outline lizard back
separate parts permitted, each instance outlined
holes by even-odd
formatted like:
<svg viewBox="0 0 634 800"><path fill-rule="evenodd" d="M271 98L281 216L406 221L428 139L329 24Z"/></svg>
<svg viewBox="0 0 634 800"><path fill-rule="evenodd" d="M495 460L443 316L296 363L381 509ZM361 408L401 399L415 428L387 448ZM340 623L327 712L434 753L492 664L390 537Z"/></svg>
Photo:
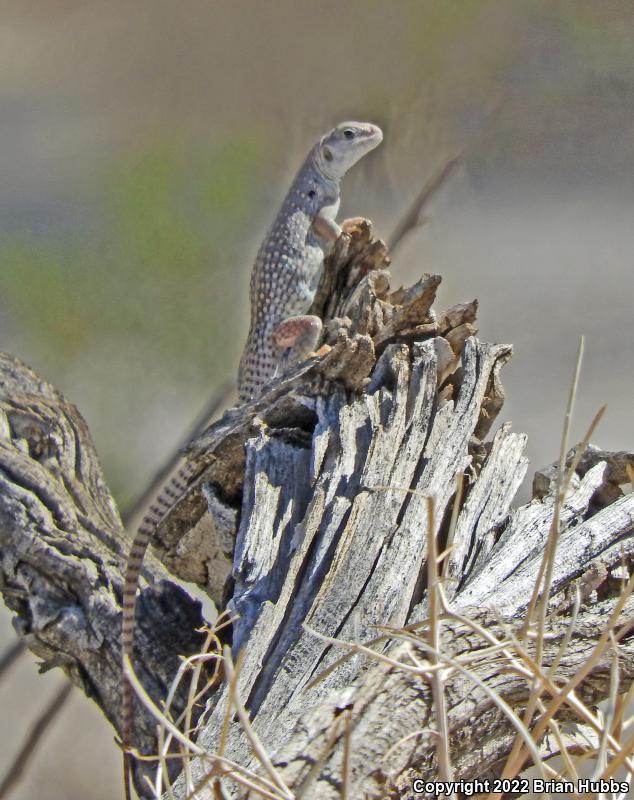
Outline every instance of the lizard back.
<svg viewBox="0 0 634 800"><path fill-rule="evenodd" d="M238 391L240 400L246 400L255 395L262 385L275 376L277 365L277 356L272 338L273 331L285 318L306 313L311 305L322 269L326 244L313 230L314 219L324 208L337 207L339 198L339 183L322 175L316 168L312 151L300 170L258 252L252 273L250 287L251 322L246 344L241 358L238 377Z"/></svg>
<svg viewBox="0 0 634 800"><path fill-rule="evenodd" d="M326 246L342 232L335 221L339 205L340 180L350 167L382 141L381 129L370 123L349 122L338 125L314 146L296 177L256 257L250 285L251 320L247 342L240 362L238 384L240 400L246 400L258 393L264 383L274 377L281 363L273 341L274 330L288 318L305 314L311 305L321 273ZM124 756L126 798L130 797L131 737L133 726L133 689L125 674L132 663L134 636L136 595L143 558L153 535L164 516L199 476L205 465L199 459L189 458L175 476L169 480L146 514L132 542L124 580L122 606L122 672L121 736ZM319 234L315 224L319 217Z"/></svg>

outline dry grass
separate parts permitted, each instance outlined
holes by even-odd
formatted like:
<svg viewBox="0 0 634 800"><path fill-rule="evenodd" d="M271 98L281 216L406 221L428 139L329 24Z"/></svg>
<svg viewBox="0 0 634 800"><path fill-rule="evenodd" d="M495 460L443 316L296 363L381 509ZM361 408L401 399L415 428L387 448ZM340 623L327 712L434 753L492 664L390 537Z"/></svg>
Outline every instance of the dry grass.
<svg viewBox="0 0 634 800"><path fill-rule="evenodd" d="M309 685L308 690L355 654L394 670L399 670L430 685L434 704L437 779L450 782L453 776L446 695L447 680L458 673L479 688L507 719L517 735L500 776L512 780L532 764L543 779L578 781L581 769L595 779L608 779L625 771L628 781L634 772L634 734L630 734L632 720L624 718L634 691L619 694L619 641L629 630L629 624L621 625L621 613L634 588L634 575L623 581L620 597L587 662L570 677L560 675L560 664L575 630L581 601L578 591L557 654L546 670L543 661L549 626L548 602L559 533L559 513L578 463L604 409L594 419L572 465L566 469L565 458L583 351L582 340L572 383L563 430L556 499L551 528L526 617L515 630L498 618L495 630L452 608L444 591L443 562L451 546L439 555L434 532L434 502L428 497L428 557L427 561L428 619L399 629L380 627L378 636L367 643L349 642L327 637L306 627L313 635L347 652ZM226 785L237 784L253 796L279 800L298 800L305 795L331 752L326 752L295 793L287 786L258 738L237 690L240 662L234 665L229 648L221 652L215 630L208 633L205 651L183 661L163 710L156 708L130 670L130 677L140 699L156 718L159 744L156 778L152 788L154 798L174 797L167 781L167 758L181 758L188 799L198 797L201 789L212 786L215 798L227 798ZM190 730L193 705L201 700L222 669L228 683L228 699L218 752L209 752L194 742L195 731ZM596 665L611 650L610 693L603 713L584 705L575 691ZM513 708L480 678L476 669L484 664L500 672L511 672L526 682L528 699L520 710ZM232 717L242 727L259 768L257 772L231 761L224 755ZM442 628L449 620L475 635L477 647L457 657L443 650ZM343 753L340 797L344 800L352 797L350 774L353 709L343 715ZM190 679L188 708L176 721L170 715L171 701L181 681ZM211 660L215 663L213 678L200 689L201 665ZM207 769L202 779L193 777L191 759L196 756ZM414 731L383 754L388 763L394 750L423 731ZM389 641L406 645L397 649L399 657L384 651ZM556 755L562 762L558 771L548 763ZM457 481L456 508L460 505L462 483ZM576 735L571 735L570 714L577 720ZM458 515L454 512L450 525L449 544ZM340 737L340 727L331 738L331 748ZM565 708L566 726L561 720ZM501 796L491 793L488 800Z"/></svg>
<svg viewBox="0 0 634 800"><path fill-rule="evenodd" d="M542 628L536 623L524 627L522 639L508 626L503 637L482 626L478 621L453 610L447 601L438 571L438 558L429 558L430 594L429 619L402 629L382 628L382 634L366 645L315 635L348 651L328 672L353 655L361 655L430 684L433 696L438 780L452 781L452 772L445 684L454 673L464 676L488 696L516 731L516 739L501 776L512 779L527 769L527 758L543 779L578 781L580 768L591 771L593 779L607 779L626 769L628 781L633 772L634 735L630 734L632 720L624 717L634 691L619 695L618 666L619 615L634 586L634 575L624 584L620 599L589 659L570 679L558 677L557 665L575 626L575 610L558 656L547 671L538 663L536 654L542 653L549 617ZM237 784L254 795L272 800L298 800L302 794L293 793L274 766L256 734L237 691L239 664L234 666L229 649L220 654L204 652L183 661L164 709L156 708L132 674L132 682L141 700L156 718L159 742L156 777L152 790L154 798L173 797L167 778L167 759L181 758L188 799L198 797L201 790L212 784L217 797L224 797L225 782ZM222 665L230 687L225 719L225 734L216 753L206 751L193 741L196 731L187 730L193 705L201 700L213 681L197 689L202 663L211 659ZM530 700L519 713L478 677L475 667L486 662L501 672L511 672L525 680ZM583 704L574 691L610 648L612 664L610 690L606 708L602 714ZM251 751L260 766L259 773L241 766L223 755L231 715L235 714L251 745ZM442 650L442 626L451 619L481 638L476 652L455 657ZM346 714L341 798L352 798L350 783L351 713ZM182 680L190 679L190 702L181 719L170 718L170 702ZM408 643L407 658L393 658L372 648L389 640ZM573 736L565 732L559 718L564 706L567 712L566 728L570 729L570 711L576 717L580 731L595 735ZM192 755L208 766L203 779L194 780L191 768ZM392 751L423 731L414 731L384 754L388 762ZM556 772L547 762L556 755L562 758L562 767ZM177 753L170 748L175 741L180 746ZM208 632L208 645L216 635ZM322 764L315 765L315 778ZM548 748L542 746L547 734Z"/></svg>

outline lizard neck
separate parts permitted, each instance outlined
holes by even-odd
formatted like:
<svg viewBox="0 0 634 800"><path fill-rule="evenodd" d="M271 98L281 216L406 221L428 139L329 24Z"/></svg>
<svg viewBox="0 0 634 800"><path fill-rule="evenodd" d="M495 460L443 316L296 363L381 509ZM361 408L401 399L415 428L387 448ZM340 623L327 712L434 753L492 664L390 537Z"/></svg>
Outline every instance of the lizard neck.
<svg viewBox="0 0 634 800"><path fill-rule="evenodd" d="M324 173L319 167L316 158L316 147L310 153L296 176L286 199L281 213L288 215L290 207L301 208L310 218L319 213L324 206L329 206L337 202L340 196L340 180Z"/></svg>
<svg viewBox="0 0 634 800"><path fill-rule="evenodd" d="M310 166L315 173L324 181L328 183L338 192L341 180L343 176L339 174L334 166L324 159L322 150L321 143L317 143L312 149L306 161L306 166Z"/></svg>

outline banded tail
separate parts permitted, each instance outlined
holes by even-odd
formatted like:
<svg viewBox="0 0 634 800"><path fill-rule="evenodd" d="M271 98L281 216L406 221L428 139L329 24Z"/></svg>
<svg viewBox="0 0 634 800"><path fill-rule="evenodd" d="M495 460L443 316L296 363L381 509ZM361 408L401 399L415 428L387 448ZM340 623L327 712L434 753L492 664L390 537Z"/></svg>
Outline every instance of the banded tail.
<svg viewBox="0 0 634 800"><path fill-rule="evenodd" d="M136 597L143 561L149 545L160 523L174 503L183 495L197 472L190 464L184 464L167 482L149 508L137 530L132 542L127 561L123 588L121 640L122 652L121 738L124 755L124 783L126 800L130 800L131 759L128 751L132 744L133 718L133 689L125 674L125 659L132 666L135 625Z"/></svg>

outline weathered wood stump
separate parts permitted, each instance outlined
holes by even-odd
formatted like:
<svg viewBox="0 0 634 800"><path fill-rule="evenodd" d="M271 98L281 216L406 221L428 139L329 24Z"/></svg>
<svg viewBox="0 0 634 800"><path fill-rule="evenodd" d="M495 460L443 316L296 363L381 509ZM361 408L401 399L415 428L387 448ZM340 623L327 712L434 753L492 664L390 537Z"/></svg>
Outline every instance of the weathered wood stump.
<svg viewBox="0 0 634 800"><path fill-rule="evenodd" d="M155 703L164 697L181 655L200 648L201 607L171 580L167 571L196 584L236 617L231 633L233 654L241 665L231 691L223 683L209 696L197 739L198 746L266 776L242 723L228 708L239 697L280 778L276 796L339 798L344 773L349 797L410 797L413 778L434 779L438 773L436 722L428 673L415 667L428 662L423 623L429 614L428 534L431 523L439 552L449 546L442 565L444 593L455 616L442 622L442 651L457 661L485 646L479 634L458 619L468 615L498 638L525 619L556 506L557 486L552 467L538 474L531 503L513 510L511 503L526 472L525 437L504 424L487 439L504 399L499 371L512 354L510 346L488 344L475 339L475 301L436 314L431 308L441 278L427 274L413 287L391 291L387 252L365 221L350 225L331 256L313 310L324 318L328 349L270 385L257 401L232 409L188 447L205 466L185 496L175 504L157 533L155 558L148 558L139 604L136 671ZM8 355L0 360L0 586L6 603L16 614L16 628L46 667L61 666L117 727L120 678L119 609L126 540L82 417L56 391ZM634 455L590 449L581 460L560 510L561 532L552 579L544 668L558 658L558 681L567 680L588 657L618 601L623 566L630 567L634 553L634 496L621 491ZM528 695L526 677L486 658L472 664L470 676L456 669L445 678L446 734L455 778L497 776L514 740L511 723L482 687L495 690L510 707L521 711ZM609 655L606 651L576 690L590 706L609 694ZM199 757L177 783L173 795L182 799L209 770L209 760ZM634 644L624 628L620 640L620 680L627 687L634 672ZM136 745L146 754L156 751L155 725L149 714L139 714ZM247 791L223 777L224 790L208 782L196 797L245 796ZM560 659L559 647L567 629L575 592L581 597L574 635ZM372 649L395 660L387 664L344 645L377 639ZM634 603L626 601L620 619L628 625ZM186 702L183 688L172 707L177 714ZM464 485L460 504L454 509L458 476Z"/></svg>

